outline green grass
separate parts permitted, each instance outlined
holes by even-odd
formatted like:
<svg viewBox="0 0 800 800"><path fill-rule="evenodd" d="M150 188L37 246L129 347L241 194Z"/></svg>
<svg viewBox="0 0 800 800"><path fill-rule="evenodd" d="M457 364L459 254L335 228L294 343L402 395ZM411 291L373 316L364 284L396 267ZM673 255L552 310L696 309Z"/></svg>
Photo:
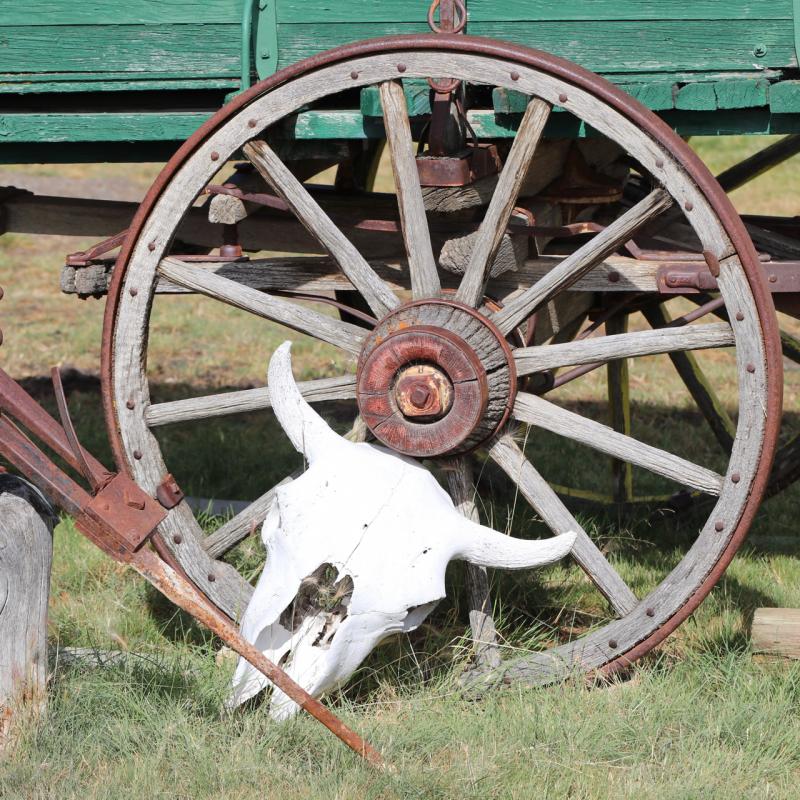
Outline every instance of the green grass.
<svg viewBox="0 0 800 800"><path fill-rule="evenodd" d="M129 654L121 665L98 668L54 662L47 715L27 723L0 763L0 798L358 798L605 798L613 795L661 798L794 798L800 774L800 663L759 660L749 649L748 629L754 609L764 606L800 607L800 568L796 514L800 491L796 485L767 504L754 522L751 538L706 602L658 651L635 666L623 682L589 685L580 680L540 690L504 689L475 701L458 692L457 678L468 651L466 603L460 564L448 570L449 597L416 633L387 642L372 655L345 690L328 699L339 715L381 749L397 771L382 774L367 768L317 724L303 717L277 726L258 705L227 716L220 711L233 663L219 653L219 642L163 600L135 574L109 561L64 521L56 531L49 628L50 646L119 650ZM5 289L3 367L16 377L43 376L51 363L63 362L97 373L102 303L59 297L56 286L63 254L89 244L65 237L0 236L0 284ZM284 335L276 328L200 298L158 298L155 311L149 372L155 401L263 384L268 356ZM207 424L174 426L158 433L168 463L188 493L210 497L252 499L300 464L270 414L248 414ZM508 657L580 634L608 618L608 607L575 566L559 565L542 572L492 575L502 647ZM701 520L700 511L680 517L642 512L622 520L579 508L580 520L640 597L679 561ZM725 464L699 416L662 360L641 358L630 365L635 435L714 468ZM594 452L544 432L527 437L526 451L551 481L600 491L609 488L609 464ZM733 195L742 212L798 214L799 158ZM481 512L495 527L524 535L536 534L541 523L490 463L480 477L486 500ZM109 462L96 384L73 387L68 396L82 441ZM605 376L600 370L553 395L561 402L604 422ZM298 338L293 351L298 378L339 374L349 367L332 349ZM715 172L766 143L764 139L704 139L693 144ZM155 168L97 166L28 169L39 176L90 177L113 174L144 190ZM703 366L721 384L723 401L734 411L736 396L729 357L704 353ZM246 575L257 574L261 545L251 537L231 557ZM787 428L800 428L797 416L800 369L786 372ZM643 493L670 492L674 487L637 469L636 489ZM336 404L324 412L340 429L348 426L348 407ZM208 531L221 520L206 519Z"/></svg>

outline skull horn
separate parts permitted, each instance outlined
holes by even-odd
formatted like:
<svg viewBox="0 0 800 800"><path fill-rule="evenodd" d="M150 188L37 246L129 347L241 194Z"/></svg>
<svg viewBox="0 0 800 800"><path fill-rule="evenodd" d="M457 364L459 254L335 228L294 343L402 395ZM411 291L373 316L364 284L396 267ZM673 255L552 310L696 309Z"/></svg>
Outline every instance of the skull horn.
<svg viewBox="0 0 800 800"><path fill-rule="evenodd" d="M511 569L530 568L555 562L569 553L573 547L577 534L571 531L543 540L524 540L502 534L490 528L477 524L465 519L458 529L455 558L466 560L478 566Z"/></svg>
<svg viewBox="0 0 800 800"><path fill-rule="evenodd" d="M291 342L287 341L278 347L270 359L268 370L268 385L271 404L279 423L297 451L303 454L309 462L313 462L315 458L327 449L340 446L348 442L334 432L323 419L305 400L299 390L293 376L290 351Z"/></svg>

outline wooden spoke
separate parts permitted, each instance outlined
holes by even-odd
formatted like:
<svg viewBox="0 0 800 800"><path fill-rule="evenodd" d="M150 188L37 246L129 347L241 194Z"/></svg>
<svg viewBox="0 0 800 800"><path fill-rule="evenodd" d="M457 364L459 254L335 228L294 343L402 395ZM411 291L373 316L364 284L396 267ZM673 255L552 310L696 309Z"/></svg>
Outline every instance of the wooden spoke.
<svg viewBox="0 0 800 800"><path fill-rule="evenodd" d="M690 348L676 348L676 352L671 352L669 356L675 369L703 415L724 452L730 453L736 433L736 426L705 375L690 352L680 352ZM667 330L682 330L678 328L668 329L664 327L670 323L670 317L662 304L643 308L643 314L650 325L654 327L653 334Z"/></svg>
<svg viewBox="0 0 800 800"><path fill-rule="evenodd" d="M504 435L496 440L489 449L489 454L519 488L521 493L555 534L573 531L577 533L572 555L601 592L608 600L619 616L624 616L633 610L638 603L638 599L564 505L547 482L532 465L510 435Z"/></svg>
<svg viewBox="0 0 800 800"><path fill-rule="evenodd" d="M159 274L173 283L203 294L300 332L337 346L355 354L359 353L365 330L354 325L342 322L296 303L267 295L200 267L172 258L164 258L159 265Z"/></svg>
<svg viewBox="0 0 800 800"><path fill-rule="evenodd" d="M290 482L300 475L298 471L277 484L253 502L245 509L203 540L203 546L208 556L215 559L219 558L248 536L252 534L258 526L262 524L272 504L277 488Z"/></svg>
<svg viewBox="0 0 800 800"><path fill-rule="evenodd" d="M535 97L527 107L477 235L464 275L456 296L457 301L476 307L483 297L484 289L492 264L506 229L521 186L525 178L531 160L551 111L551 105Z"/></svg>
<svg viewBox="0 0 800 800"><path fill-rule="evenodd" d="M643 443L634 438L618 432L609 427L562 408L540 397L526 393L519 393L512 414L517 420L543 428L629 463L645 468L652 472L708 494L719 495L724 480L721 475L663 450Z"/></svg>
<svg viewBox="0 0 800 800"><path fill-rule="evenodd" d="M485 567L466 562L466 583L470 607L469 616L474 645L476 666L486 668L493 668L499 666L501 660L498 648L497 633L492 613L492 606L487 571ZM478 510L474 500L476 491L472 476L469 458L463 456L456 459L447 473L449 491L455 505L464 516L476 523L480 522Z"/></svg>
<svg viewBox="0 0 800 800"><path fill-rule="evenodd" d="M494 316L493 320L503 333L508 333L548 300L574 283L583 275L622 246L643 226L654 219L673 203L668 193L661 189L656 189L568 257L524 293L510 302Z"/></svg>
<svg viewBox="0 0 800 800"><path fill-rule="evenodd" d="M281 196L299 220L330 254L353 284L362 294L378 317L384 316L388 311L399 305L399 300L374 271L354 246L332 221L307 190L264 141L252 141L243 146L243 152L276 193Z"/></svg>
<svg viewBox="0 0 800 800"><path fill-rule="evenodd" d="M384 123L394 176L403 235L408 259L413 299L421 299L438 296L442 291L436 263L434 258L421 187L415 159L414 148L402 84L395 81L385 81L380 86L380 93Z"/></svg>
<svg viewBox="0 0 800 800"><path fill-rule="evenodd" d="M732 346L734 342L733 331L728 323L705 324L617 334L571 342L515 349L514 354L518 374L522 375L563 366L589 364L627 358L698 349L705 349Z"/></svg>
<svg viewBox="0 0 800 800"><path fill-rule="evenodd" d="M176 423L248 412L270 408L271 404L268 387L228 392L181 400L152 404L144 414L150 428ZM298 383L298 387L305 398L310 402L353 399L355 395L356 378L353 374L345 376L321 379Z"/></svg>

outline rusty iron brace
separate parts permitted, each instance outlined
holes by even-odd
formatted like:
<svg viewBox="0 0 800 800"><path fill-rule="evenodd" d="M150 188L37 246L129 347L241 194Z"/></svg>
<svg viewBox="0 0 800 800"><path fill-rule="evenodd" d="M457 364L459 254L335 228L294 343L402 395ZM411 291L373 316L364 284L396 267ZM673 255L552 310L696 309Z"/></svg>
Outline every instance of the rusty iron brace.
<svg viewBox="0 0 800 800"><path fill-rule="evenodd" d="M52 374L61 424L54 419L16 382L0 368L0 455L17 468L53 502L75 517L78 530L115 561L132 567L173 603L197 619L263 674L277 687L372 765L383 766L383 759L376 750L245 639L230 620L226 617L181 574L163 561L147 544L167 513L164 507L124 474L110 472L79 443L69 416L58 369L54 368ZM87 480L92 489L91 495L54 463L16 423L23 426Z"/></svg>

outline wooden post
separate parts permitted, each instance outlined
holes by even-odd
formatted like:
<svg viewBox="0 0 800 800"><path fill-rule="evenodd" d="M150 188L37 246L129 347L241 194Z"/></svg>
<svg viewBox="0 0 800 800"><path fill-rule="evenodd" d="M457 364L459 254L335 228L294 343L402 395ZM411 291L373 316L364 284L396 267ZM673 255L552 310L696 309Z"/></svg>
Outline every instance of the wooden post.
<svg viewBox="0 0 800 800"><path fill-rule="evenodd" d="M48 664L46 630L52 549L52 531L57 518L53 510L37 489L19 478L3 473L0 477L0 750L9 743L16 719L24 708L37 713L44 708Z"/></svg>

